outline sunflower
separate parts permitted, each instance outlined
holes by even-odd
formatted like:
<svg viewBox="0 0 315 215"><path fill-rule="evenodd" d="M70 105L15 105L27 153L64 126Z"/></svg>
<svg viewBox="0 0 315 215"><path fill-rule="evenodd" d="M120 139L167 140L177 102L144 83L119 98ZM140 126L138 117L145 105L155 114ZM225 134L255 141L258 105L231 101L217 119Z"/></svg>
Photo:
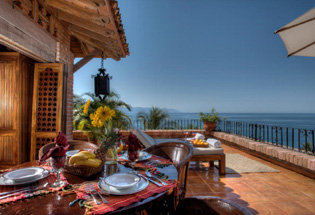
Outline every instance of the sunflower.
<svg viewBox="0 0 315 215"><path fill-rule="evenodd" d="M98 119L95 119L91 122L94 127L102 127L103 126L103 122L102 121Z"/></svg>
<svg viewBox="0 0 315 215"><path fill-rule="evenodd" d="M92 114L94 113L90 114L90 119L93 120L97 119L96 114Z"/></svg>
<svg viewBox="0 0 315 215"><path fill-rule="evenodd" d="M103 121L107 121L111 119L113 119L111 118L115 115L115 111L106 106L102 107L100 107L96 110L96 114L98 118L101 118L99 119Z"/></svg>
<svg viewBox="0 0 315 215"><path fill-rule="evenodd" d="M85 105L84 107L84 111L83 111L86 115L88 113L88 109L91 101L89 100L88 100Z"/></svg>

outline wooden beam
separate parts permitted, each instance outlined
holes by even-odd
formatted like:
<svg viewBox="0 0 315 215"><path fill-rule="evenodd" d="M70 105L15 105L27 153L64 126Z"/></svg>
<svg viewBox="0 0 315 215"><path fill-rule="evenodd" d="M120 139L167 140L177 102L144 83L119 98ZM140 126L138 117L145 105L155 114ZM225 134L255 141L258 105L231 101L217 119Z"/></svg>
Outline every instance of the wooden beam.
<svg viewBox="0 0 315 215"><path fill-rule="evenodd" d="M83 58L73 66L73 73L74 73L84 66L86 64L96 56L102 52L98 49L96 49L90 53Z"/></svg>
<svg viewBox="0 0 315 215"><path fill-rule="evenodd" d="M39 6L37 0L33 0L32 7L32 14L33 18L36 23L38 22L38 16L39 18L38 12Z"/></svg>
<svg viewBox="0 0 315 215"><path fill-rule="evenodd" d="M105 26L103 22L101 26L101 23L97 24L92 22L85 19L82 19L78 17L72 15L61 11L59 11L58 18L59 19L71 24L78 26L97 33L102 35L106 35L111 34L114 28L112 26L108 25ZM116 42L114 43L118 43L117 39ZM109 27L111 28L108 28Z"/></svg>
<svg viewBox="0 0 315 215"><path fill-rule="evenodd" d="M92 4L93 3L97 5L98 6L104 6L105 4L104 0L79 0L77 1L83 2L88 4Z"/></svg>
<svg viewBox="0 0 315 215"><path fill-rule="evenodd" d="M99 6L103 6L105 4L104 1L105 0L99 0L95 1L91 0L67 0L70 2L83 8L87 8L91 10L97 11L97 7ZM98 4L99 3L101 4Z"/></svg>
<svg viewBox="0 0 315 215"><path fill-rule="evenodd" d="M54 32L55 28L55 17L51 15L49 19L50 19L49 24L49 31L51 34L52 35L53 35L56 33Z"/></svg>
<svg viewBox="0 0 315 215"><path fill-rule="evenodd" d="M40 62L55 62L56 42L49 34L38 27L38 25L31 20L26 18L20 11L13 8L11 4L7 1L0 1L0 43L5 45L9 47Z"/></svg>
<svg viewBox="0 0 315 215"><path fill-rule="evenodd" d="M71 30L70 34L83 42L97 49L99 49L104 52L104 54L108 57L110 57L118 61L120 58L119 54L113 50L109 49L107 45L101 42L88 37L79 33L73 32Z"/></svg>
<svg viewBox="0 0 315 215"><path fill-rule="evenodd" d="M88 51L86 45L81 41L79 41L80 45L82 51L84 56L88 55Z"/></svg>
<svg viewBox="0 0 315 215"><path fill-rule="evenodd" d="M73 3L62 0L46 0L46 3L50 6L65 12L73 15L77 17L91 21L93 20L97 20L101 22L108 23L110 22L110 18L106 16L98 14L97 11L94 11L88 10L85 8L83 8L74 4Z"/></svg>
<svg viewBox="0 0 315 215"><path fill-rule="evenodd" d="M70 23L68 29L71 31L82 34L99 41L104 43L106 44L113 49L117 50L115 51L119 51L122 49L119 47L114 45L113 39L110 38L99 34L85 29L71 24Z"/></svg>

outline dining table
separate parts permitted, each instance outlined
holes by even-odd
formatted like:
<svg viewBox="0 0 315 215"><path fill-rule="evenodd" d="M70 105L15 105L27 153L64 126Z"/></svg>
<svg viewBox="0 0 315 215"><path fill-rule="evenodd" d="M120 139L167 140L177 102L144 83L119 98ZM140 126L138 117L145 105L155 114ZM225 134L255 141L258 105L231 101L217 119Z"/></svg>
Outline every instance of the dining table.
<svg viewBox="0 0 315 215"><path fill-rule="evenodd" d="M81 208L79 204L75 204L69 207L69 203L73 202L76 198L76 195L61 195L60 192L52 192L45 195L39 195L9 203L0 205L0 215L21 214L47 214L51 215L70 214L74 214L78 215L87 213L85 209ZM174 186L160 193L157 193L144 199L138 201L126 206L120 207L113 211L109 212L105 214L131 214L151 206L157 201L165 200L170 201L174 200L176 187ZM103 171L93 176L86 178L65 172L62 174L71 185L78 185L89 181L94 182L101 180L101 178L106 177L106 173L103 167ZM157 167L156 169L160 172L168 176L168 181L176 182L178 175L176 167L172 164L161 168ZM27 167L39 166L37 161L32 161L30 162L24 163L13 167L12 170ZM117 172L124 173L130 172L132 169L125 165L118 163L117 166ZM102 195L106 200L111 201L111 195ZM145 188L149 190L149 187Z"/></svg>

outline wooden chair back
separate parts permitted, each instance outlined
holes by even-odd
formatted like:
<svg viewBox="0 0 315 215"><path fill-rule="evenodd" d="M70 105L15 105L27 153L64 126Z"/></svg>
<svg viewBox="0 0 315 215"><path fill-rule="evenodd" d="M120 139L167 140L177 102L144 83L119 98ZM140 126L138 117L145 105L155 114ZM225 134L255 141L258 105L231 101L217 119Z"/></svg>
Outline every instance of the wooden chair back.
<svg viewBox="0 0 315 215"><path fill-rule="evenodd" d="M185 196L186 188L187 178L189 162L193 154L193 147L190 145L186 143L182 142L167 142L165 143L161 143L150 147L143 150L151 154L153 154L171 160L176 168L177 168L178 174L178 183L179 181L178 188L179 190L178 195L179 199Z"/></svg>

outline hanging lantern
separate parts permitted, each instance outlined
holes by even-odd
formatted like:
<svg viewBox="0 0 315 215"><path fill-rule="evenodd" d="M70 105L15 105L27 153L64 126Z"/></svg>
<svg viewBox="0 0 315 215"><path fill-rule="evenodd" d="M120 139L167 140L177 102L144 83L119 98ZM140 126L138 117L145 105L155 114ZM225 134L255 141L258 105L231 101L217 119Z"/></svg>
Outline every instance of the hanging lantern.
<svg viewBox="0 0 315 215"><path fill-rule="evenodd" d="M100 72L95 76L94 77L95 91L95 95L101 98L102 100L105 99L106 96L109 95L110 91L110 79L111 77L107 74L105 74L106 69L104 68L103 63L103 51L102 53L101 67L98 71ZM101 97L103 94L103 98Z"/></svg>

